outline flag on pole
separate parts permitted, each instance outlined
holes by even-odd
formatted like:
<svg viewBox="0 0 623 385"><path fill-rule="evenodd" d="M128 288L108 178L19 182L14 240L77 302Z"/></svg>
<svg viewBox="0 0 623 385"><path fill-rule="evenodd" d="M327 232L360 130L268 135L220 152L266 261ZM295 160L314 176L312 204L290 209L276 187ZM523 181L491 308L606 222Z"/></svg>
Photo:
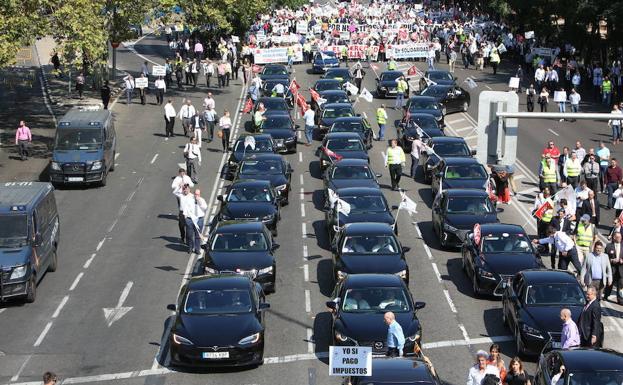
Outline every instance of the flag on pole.
<svg viewBox="0 0 623 385"><path fill-rule="evenodd" d="M329 206L332 207L333 207L338 198L338 196L335 192L335 191L329 188L327 189Z"/></svg>
<svg viewBox="0 0 623 385"><path fill-rule="evenodd" d="M401 201L398 208L399 210L402 209L406 210L410 214L416 214L417 212L417 204L413 200L408 197L404 191L401 191Z"/></svg>
<svg viewBox="0 0 623 385"><path fill-rule="evenodd" d="M255 73L258 73L262 71L262 67L256 64L255 63L252 67L252 71Z"/></svg>
<svg viewBox="0 0 623 385"><path fill-rule="evenodd" d="M555 202L559 202L562 199L566 199L567 203L567 206L565 210L565 214L570 215L575 215L576 211L576 200L575 191L572 186L568 186L563 189L559 190L552 198Z"/></svg>
<svg viewBox="0 0 623 385"><path fill-rule="evenodd" d="M309 88L310 93L313 100L317 102L320 97L319 93L313 89L311 88Z"/></svg>
<svg viewBox="0 0 623 385"><path fill-rule="evenodd" d="M373 96L366 88L362 88L361 93L359 96L360 97L366 101L370 103L373 101Z"/></svg>
<svg viewBox="0 0 623 385"><path fill-rule="evenodd" d="M256 146L256 142L255 137L251 135L246 135L248 136L245 136L244 144L244 148L250 147L253 150L255 150Z"/></svg>
<svg viewBox="0 0 623 385"><path fill-rule="evenodd" d="M349 82L345 82L344 85L345 89L352 95L354 95L358 94L359 90L355 85Z"/></svg>
<svg viewBox="0 0 623 385"><path fill-rule="evenodd" d="M327 102L327 99L322 98L318 98L316 101L318 105L318 106L322 106L323 104Z"/></svg>
<svg viewBox="0 0 623 385"><path fill-rule="evenodd" d="M467 83L467 84L470 89L473 89L478 87L477 83L470 77L468 77L463 81Z"/></svg>
<svg viewBox="0 0 623 385"><path fill-rule="evenodd" d="M338 197L336 202L337 204L337 209L338 213L341 213L345 215L346 216L348 216L351 210L351 207L349 203L343 200Z"/></svg>
<svg viewBox="0 0 623 385"><path fill-rule="evenodd" d="M412 76L417 74L418 72L418 70L416 66L414 65L410 67L407 72L407 75Z"/></svg>
<svg viewBox="0 0 623 385"><path fill-rule="evenodd" d="M301 88L299 84L296 82L295 78L293 78L289 86L289 89L291 93L295 95L298 94L298 90Z"/></svg>
<svg viewBox="0 0 623 385"><path fill-rule="evenodd" d="M253 107L253 102L251 98L248 98L245 103L244 107L242 111L243 113L247 113L251 112L251 111Z"/></svg>
<svg viewBox="0 0 623 385"><path fill-rule="evenodd" d="M296 97L296 104L300 107L302 112L305 113L309 107L305 99L302 94L297 94Z"/></svg>
<svg viewBox="0 0 623 385"><path fill-rule="evenodd" d="M548 198L535 212L533 215L539 219L542 219L543 216L547 210L550 210L554 208L553 202Z"/></svg>
<svg viewBox="0 0 623 385"><path fill-rule="evenodd" d="M340 155L331 150L326 147L323 147L323 151L332 162L335 158L336 161L339 161L344 157Z"/></svg>

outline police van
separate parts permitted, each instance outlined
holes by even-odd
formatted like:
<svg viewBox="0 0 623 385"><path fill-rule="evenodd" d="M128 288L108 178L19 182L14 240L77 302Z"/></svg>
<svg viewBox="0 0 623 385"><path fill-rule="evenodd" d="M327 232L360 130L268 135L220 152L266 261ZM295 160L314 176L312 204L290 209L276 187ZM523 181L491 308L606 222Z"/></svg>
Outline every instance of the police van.
<svg viewBox="0 0 623 385"><path fill-rule="evenodd" d="M34 302L36 297L37 285L46 273L55 271L58 265L57 252L59 241L59 218L54 193L54 188L50 183L42 182L8 182L0 184L0 302L11 299L20 298L28 302Z"/></svg>
<svg viewBox="0 0 623 385"><path fill-rule="evenodd" d="M54 185L69 184L90 184L97 183L103 186L106 185L108 173L114 170L114 165L116 150L116 134L112 115L109 110L101 110L96 106L91 107L80 107L70 110L58 123L49 171L51 181Z"/></svg>

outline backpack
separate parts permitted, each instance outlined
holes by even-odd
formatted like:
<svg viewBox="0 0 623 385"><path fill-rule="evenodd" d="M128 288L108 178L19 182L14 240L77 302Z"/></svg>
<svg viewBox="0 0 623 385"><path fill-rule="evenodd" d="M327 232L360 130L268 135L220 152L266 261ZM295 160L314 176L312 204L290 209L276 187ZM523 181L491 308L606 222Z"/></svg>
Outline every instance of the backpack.
<svg viewBox="0 0 623 385"><path fill-rule="evenodd" d="M481 383L481 385L499 385L500 383L500 379L494 374L486 374L483 379Z"/></svg>

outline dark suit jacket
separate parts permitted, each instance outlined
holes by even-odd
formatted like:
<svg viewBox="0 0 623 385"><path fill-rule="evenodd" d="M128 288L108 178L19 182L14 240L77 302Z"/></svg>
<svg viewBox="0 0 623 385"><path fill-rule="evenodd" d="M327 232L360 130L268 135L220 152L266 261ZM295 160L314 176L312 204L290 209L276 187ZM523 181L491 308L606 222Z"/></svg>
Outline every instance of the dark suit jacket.
<svg viewBox="0 0 623 385"><path fill-rule="evenodd" d="M560 221L559 217L553 217L551 222L550 225L554 227L556 231L562 231L570 235L572 234L571 227L571 221L567 218L563 218L564 224L563 222L562 229L560 227Z"/></svg>
<svg viewBox="0 0 623 385"><path fill-rule="evenodd" d="M621 257L622 254L623 256L623 243L622 241L620 248L619 255L616 255L616 253L614 243L610 243L606 246L605 251L605 253L609 256L607 257L611 260Z"/></svg>
<svg viewBox="0 0 623 385"><path fill-rule="evenodd" d="M579 319L578 326L581 338L590 342L591 336L595 335L597 338L597 342L601 341L602 332L603 332L601 324L601 307L598 299L595 299L586 309L581 312Z"/></svg>
<svg viewBox="0 0 623 385"><path fill-rule="evenodd" d="M588 199L583 201L581 205L577 210L578 215L575 216L579 219L582 215L587 214L592 217L591 218L591 223L598 225L600 221L600 210L599 203L596 198L595 201L595 212L596 216L593 220L590 204Z"/></svg>

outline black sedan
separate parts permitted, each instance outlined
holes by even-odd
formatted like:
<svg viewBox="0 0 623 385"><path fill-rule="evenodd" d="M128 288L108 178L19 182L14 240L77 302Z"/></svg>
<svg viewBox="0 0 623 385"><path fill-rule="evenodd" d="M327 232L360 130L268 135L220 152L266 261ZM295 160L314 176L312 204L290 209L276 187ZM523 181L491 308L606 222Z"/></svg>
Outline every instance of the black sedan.
<svg viewBox="0 0 623 385"><path fill-rule="evenodd" d="M404 76L403 72L399 71L384 71L377 77L376 82L376 96L379 98L386 98L392 96L396 96L397 79ZM409 89L404 95L409 95Z"/></svg>
<svg viewBox="0 0 623 385"><path fill-rule="evenodd" d="M326 70L324 74L322 75L321 79L332 79L340 81L341 85L347 82L352 82L352 77L350 72L348 68L332 68Z"/></svg>
<svg viewBox="0 0 623 385"><path fill-rule="evenodd" d="M270 97L277 96L277 94L273 92L273 90L277 84L282 84L284 91L284 97L290 108L292 108L294 104L294 99L293 94L289 91L290 80L287 78L271 78L263 82L261 89L261 95L264 97Z"/></svg>
<svg viewBox="0 0 623 385"><path fill-rule="evenodd" d="M514 334L517 352L521 354L539 354L547 343L551 341L554 348L560 348L560 341L562 326L560 318L560 310L565 307L571 310L573 320L577 323L585 302L585 298L582 288L573 274L567 271L555 270L526 270L516 274L506 286L502 299L502 315L505 323Z"/></svg>
<svg viewBox="0 0 623 385"><path fill-rule="evenodd" d="M285 205L288 201L292 169L290 165L283 156L276 154L259 154L248 157L242 161L236 175L236 179L251 180L265 180L270 182L272 186L281 198L281 203Z"/></svg>
<svg viewBox="0 0 623 385"><path fill-rule="evenodd" d="M233 150L228 160L227 172L232 178L235 174L241 161L248 156L255 154L266 153L270 154L275 153L273 138L267 134L244 134L239 136L235 143L234 142ZM249 144L248 136L252 136L254 139L254 146Z"/></svg>
<svg viewBox="0 0 623 385"><path fill-rule="evenodd" d="M262 123L259 129L259 131L265 134L269 134L272 138L274 143L275 151L281 153L285 153L296 152L297 146L296 130L297 128L289 114L284 113L281 111L267 111L264 115L266 119Z"/></svg>
<svg viewBox="0 0 623 385"><path fill-rule="evenodd" d="M555 350L541 355L538 364L535 375L537 385L560 385L564 384L577 385L581 384L594 385L618 385L623 383L623 353L608 349L577 348L569 350ZM556 383L552 382L555 376L559 379ZM559 375L563 366L565 367L561 375Z"/></svg>
<svg viewBox="0 0 623 385"><path fill-rule="evenodd" d="M272 187L269 181L263 180L238 180L229 186L227 194L218 196L217 199L222 202L219 213L217 217L218 221L238 220L257 221L262 221L272 231L273 235L277 235L277 224L280 218L280 203L281 199L278 194Z"/></svg>
<svg viewBox="0 0 623 385"><path fill-rule="evenodd" d="M253 115L257 110L260 104L263 104L266 110L266 113L271 112L277 111L286 114L290 115L290 107L284 98L280 97L260 97L257 102L254 106L252 111ZM254 127L256 131L260 127Z"/></svg>
<svg viewBox="0 0 623 385"><path fill-rule="evenodd" d="M379 188L379 186L377 178L381 176L380 174L375 174L368 163L365 159L344 159L330 165L323 176L326 206L328 206L329 191L334 192L347 187L356 187Z"/></svg>
<svg viewBox="0 0 623 385"><path fill-rule="evenodd" d="M431 171L432 179L431 184L431 188L433 196L437 195L441 191L448 189L480 189L485 190L485 186L489 179L489 175L483 165L479 163L477 159L466 157L444 157Z"/></svg>
<svg viewBox="0 0 623 385"><path fill-rule="evenodd" d="M405 122L409 120L411 114L427 113L434 116L440 127L444 127L445 125L442 107L435 98L428 96L413 96L405 103L402 121Z"/></svg>
<svg viewBox="0 0 623 385"><path fill-rule="evenodd" d="M231 272L247 276L260 284L265 292L275 292L276 263L273 253L278 247L265 225L261 222L235 221L224 221L218 223L215 229L211 232L208 242L208 247L203 262L204 270L207 275L216 275L226 272Z"/></svg>
<svg viewBox="0 0 623 385"><path fill-rule="evenodd" d="M504 291L504 284L521 270L545 268L536 249L532 244L524 229L520 225L506 224L484 224L475 226L473 231L469 232L462 247L462 265L465 272L472 279L472 288L475 295L486 294L491 294L495 296L501 296Z"/></svg>
<svg viewBox="0 0 623 385"><path fill-rule="evenodd" d="M321 104L342 103L351 103L351 100L348 95L346 91L339 89L341 90L331 90L319 91L318 93L320 97L324 101L320 104L314 100L311 101L311 105L314 111L318 112L321 108Z"/></svg>
<svg viewBox="0 0 623 385"><path fill-rule="evenodd" d="M472 230L476 223L483 224L497 222L497 212L490 200L488 194L483 190L461 189L444 190L434 198L432 210L432 223L433 229L439 240L442 248L459 247L463 244L464 239L469 230Z"/></svg>
<svg viewBox="0 0 623 385"><path fill-rule="evenodd" d="M313 57L312 62L312 73L323 73L326 69L333 68L341 66L339 60L333 51L323 51L321 52L316 52Z"/></svg>
<svg viewBox="0 0 623 385"><path fill-rule="evenodd" d="M264 342L264 318L262 311L270 307L266 302L260 286L247 277L235 275L219 275L208 277L204 276L192 278L182 287L177 304L167 305L168 309L176 312L172 323L169 340L171 361L172 366L182 366L197 367L259 365L263 364Z"/></svg>
<svg viewBox="0 0 623 385"><path fill-rule="evenodd" d="M318 132L318 136L321 137L326 134L337 118L346 117L355 117L356 115L351 103L324 103L319 112L315 117Z"/></svg>
<svg viewBox="0 0 623 385"><path fill-rule="evenodd" d="M466 143L464 138L460 137L455 137L445 136L443 137L434 137L425 141L427 148L420 156L420 163L422 166L424 173L424 179L426 183L430 183L432 179L432 171L441 159L445 157L472 157L473 153Z"/></svg>
<svg viewBox="0 0 623 385"><path fill-rule="evenodd" d="M342 159L362 159L368 162L369 158L366 147L358 134L354 133L347 133L339 132L337 133L330 133L326 135L318 151L321 172L324 172L329 166Z"/></svg>
<svg viewBox="0 0 623 385"><path fill-rule="evenodd" d="M335 281L343 279L350 274L374 273L383 274L394 274L400 277L408 284L409 280L409 271L404 253L410 249L402 247L391 226L384 223L352 223L345 226L336 242L337 246L333 256L333 272Z"/></svg>
<svg viewBox="0 0 623 385"><path fill-rule="evenodd" d="M271 63L265 65L259 75L260 79L264 81L270 79L289 78L289 72L287 66L282 64Z"/></svg>
<svg viewBox="0 0 623 385"><path fill-rule="evenodd" d="M397 225L384 196L380 189L376 188L349 187L337 190L334 197L329 197L330 206L325 215L325 219L328 230L329 238L334 248L337 237L346 224L352 223L369 222L384 223L391 226L396 234L398 233ZM348 205L348 214L345 214L343 208L339 211L336 198L337 197Z"/></svg>
<svg viewBox="0 0 623 385"><path fill-rule="evenodd" d="M462 88L457 86L443 85L431 85L422 91L419 95L433 97L441 106L443 115L454 112L466 112L468 111L471 99L469 92Z"/></svg>
<svg viewBox="0 0 623 385"><path fill-rule="evenodd" d="M402 279L396 275L386 274L353 274L338 282L334 290L332 301L328 301L326 305L332 311L332 323L331 327L332 345L353 346L368 346L372 347L373 354L382 355L386 354L387 327L383 320L384 312L392 311L403 330L405 338L404 354L413 354L415 342L420 344L421 336L421 327L416 312L425 306L424 302L414 302L408 288Z"/></svg>
<svg viewBox="0 0 623 385"><path fill-rule="evenodd" d="M448 71L438 70L429 70L424 73L424 77L420 79L419 85L421 90L425 89L429 85L437 84L438 85L455 85L457 78L453 74Z"/></svg>
<svg viewBox="0 0 623 385"><path fill-rule="evenodd" d="M356 376L348 377L345 383L353 385L395 384L441 385L443 383L439 378L434 368L428 363L421 359L414 357L397 357L393 358L387 357L379 357L372 360L372 372L370 376Z"/></svg>
<svg viewBox="0 0 623 385"><path fill-rule="evenodd" d="M409 115L409 120L399 123L397 127L397 132L399 143L405 152L410 152L412 149L412 141L417 135L421 140L446 135L440 127L435 117L432 115L425 113L415 113Z"/></svg>
<svg viewBox="0 0 623 385"><path fill-rule="evenodd" d="M317 92L332 90L343 90L342 85L340 81L336 79L318 79L313 87L313 89Z"/></svg>
<svg viewBox="0 0 623 385"><path fill-rule="evenodd" d="M359 116L353 117L345 117L337 118L329 130L329 133L338 132L357 133L361 138L365 146L369 149L373 147L373 137L374 135L370 124L366 118Z"/></svg>

